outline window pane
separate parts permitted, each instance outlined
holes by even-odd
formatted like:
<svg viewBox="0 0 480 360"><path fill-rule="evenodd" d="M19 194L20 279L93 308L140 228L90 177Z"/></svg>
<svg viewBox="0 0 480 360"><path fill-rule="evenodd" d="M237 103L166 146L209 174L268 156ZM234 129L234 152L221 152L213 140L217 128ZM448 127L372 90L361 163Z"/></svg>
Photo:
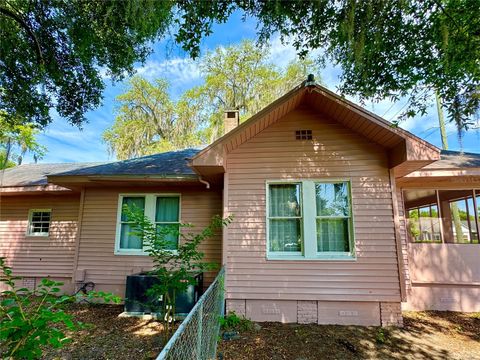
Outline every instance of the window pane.
<svg viewBox="0 0 480 360"><path fill-rule="evenodd" d="M450 202L450 209L452 221L452 225L453 237L455 243L469 243L471 239L467 214L467 203L465 199Z"/></svg>
<svg viewBox="0 0 480 360"><path fill-rule="evenodd" d="M296 217L301 216L300 197L300 184L271 184L269 187L269 217Z"/></svg>
<svg viewBox="0 0 480 360"><path fill-rule="evenodd" d="M175 222L179 221L179 197L157 197L156 204L156 222Z"/></svg>
<svg viewBox="0 0 480 360"><path fill-rule="evenodd" d="M142 241L140 237L135 235L131 234L132 230L132 225L128 224L121 224L120 246L121 249L142 249Z"/></svg>
<svg viewBox="0 0 480 360"><path fill-rule="evenodd" d="M315 184L316 200L317 216L350 216L348 193L348 183L344 182L342 183L319 183Z"/></svg>
<svg viewBox="0 0 480 360"><path fill-rule="evenodd" d="M317 252L350 252L348 230L348 219L317 219Z"/></svg>
<svg viewBox="0 0 480 360"><path fill-rule="evenodd" d="M301 240L300 219L270 219L269 224L269 250L273 252L297 252L301 251Z"/></svg>
<svg viewBox="0 0 480 360"><path fill-rule="evenodd" d="M474 243L478 243L478 238L476 229L475 214L475 209L474 205L473 192L472 193L472 197L470 197L466 199L467 205L467 213L465 217L466 221L464 221L465 226L470 229L469 230L470 234L469 239L470 237L470 242Z"/></svg>
<svg viewBox="0 0 480 360"><path fill-rule="evenodd" d="M122 212L121 221L129 221L124 213L123 208L126 204L128 206L130 210L132 210L136 208L144 211L145 207L145 198L143 197L123 197L122 208Z"/></svg>
<svg viewBox="0 0 480 360"><path fill-rule="evenodd" d="M157 224L157 230L158 232L162 231L165 236L165 240L168 244L165 248L165 249L170 250L176 250L178 247L178 240L179 224Z"/></svg>
<svg viewBox="0 0 480 360"><path fill-rule="evenodd" d="M41 233L42 231L42 227L41 223L32 223L32 232L35 233Z"/></svg>

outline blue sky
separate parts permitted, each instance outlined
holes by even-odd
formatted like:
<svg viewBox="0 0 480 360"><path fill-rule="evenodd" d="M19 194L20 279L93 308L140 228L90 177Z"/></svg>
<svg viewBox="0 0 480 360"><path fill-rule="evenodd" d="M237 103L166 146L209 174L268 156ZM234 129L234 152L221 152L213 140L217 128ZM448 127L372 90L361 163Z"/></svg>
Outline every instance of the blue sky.
<svg viewBox="0 0 480 360"><path fill-rule="evenodd" d="M87 114L88 123L84 125L82 130L72 126L57 116L51 125L38 138L39 142L48 148L46 156L39 162L84 162L116 160L108 154L107 147L102 141L102 132L113 124L115 116L115 97L125 91L127 79L123 83L112 84L109 79L105 78L106 88L103 95L103 105ZM201 83L202 79L201 74L196 63L188 58L179 48L172 48L172 44L167 41L161 41L153 44L153 52L144 64L140 64L136 66L137 73L149 79L154 79L158 77L165 77L172 83L171 94L174 98L191 87ZM244 39L255 39L255 21L251 19L243 22L238 14L234 14L229 21L225 24L215 26L213 34L202 42L202 52L213 49L218 46L234 45ZM412 132L416 135L438 146L441 145L437 121L436 108L432 105L427 115L401 122L400 126ZM377 103L367 103L365 107L388 120L394 120L403 108L405 101L401 100L394 104L388 101ZM272 58L278 66L283 66L295 57L295 50L290 46L282 45L278 38L274 38L271 45L272 49ZM339 68L327 63L321 74L323 84L335 92L340 72ZM480 152L480 130L471 130L463 136L463 150L467 152ZM447 129L449 145L451 150L460 150L456 129L452 124L448 124ZM33 162L31 158L27 156L23 163Z"/></svg>

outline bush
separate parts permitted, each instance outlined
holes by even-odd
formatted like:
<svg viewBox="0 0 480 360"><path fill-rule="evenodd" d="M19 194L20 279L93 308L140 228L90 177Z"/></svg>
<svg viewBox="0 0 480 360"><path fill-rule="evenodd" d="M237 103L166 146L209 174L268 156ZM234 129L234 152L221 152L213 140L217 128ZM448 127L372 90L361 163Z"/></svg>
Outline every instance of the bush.
<svg viewBox="0 0 480 360"><path fill-rule="evenodd" d="M158 283L154 285L147 291L147 295L154 299L162 299L162 306L161 310L165 341L171 336L175 319L175 302L176 294L183 292L196 282L195 275L201 272L216 270L218 264L204 261L204 253L197 248L206 239L216 235L219 230L228 225L232 220L231 216L223 219L219 216L214 216L209 225L197 233L182 231L182 229L191 228L192 224L182 224L178 227L172 226L159 229L149 218L145 216L142 210L134 206L130 207L125 205L123 210L128 219L132 224L132 234L141 238L146 251L153 261L153 268L149 273L159 279ZM180 239L176 250L171 249L171 237ZM148 304L154 307L155 304Z"/></svg>
<svg viewBox="0 0 480 360"><path fill-rule="evenodd" d="M249 320L244 317L240 317L233 311L228 313L225 317L220 317L220 326L223 331L250 331L253 327L253 321Z"/></svg>
<svg viewBox="0 0 480 360"><path fill-rule="evenodd" d="M41 357L45 347L61 348L71 340L67 337L62 329L74 331L83 328L84 324L74 320L73 316L63 311L65 305L76 301L76 296L65 295L59 296L60 288L63 284L49 279L42 279L37 289L18 288L15 282L23 278L14 276L11 268L7 266L5 258L0 257L0 281L7 285L9 289L0 293L0 348L5 358L16 359L37 359ZM106 302L120 303L120 298L103 292L90 292L85 296L89 299L100 299Z"/></svg>

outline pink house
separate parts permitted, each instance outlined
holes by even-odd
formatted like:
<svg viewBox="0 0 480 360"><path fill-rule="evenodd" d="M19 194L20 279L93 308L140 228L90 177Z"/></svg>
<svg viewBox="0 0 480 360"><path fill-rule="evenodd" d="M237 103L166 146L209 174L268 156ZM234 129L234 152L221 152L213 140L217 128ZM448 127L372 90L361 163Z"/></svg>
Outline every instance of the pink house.
<svg viewBox="0 0 480 360"><path fill-rule="evenodd" d="M85 282L94 282L97 289L124 294L126 275L150 268L151 264L139 241L129 236L129 225L122 216L121 205L136 203L159 225L186 222L202 229L214 214L234 215L234 221L221 235L202 244L207 258L226 266L226 307L253 320L329 324L402 325L401 308L480 311L480 245L478 240L480 216L480 155L445 152L312 82L304 82L239 126L238 112L229 110L225 116L225 135L204 149L191 149L154 155L118 162L90 164L52 164L24 165L4 171L0 202L0 256L7 256L16 273L24 277L25 285L34 287L41 277L49 276L66 282L65 291L73 291ZM207 284L214 278L214 273L205 275Z"/></svg>

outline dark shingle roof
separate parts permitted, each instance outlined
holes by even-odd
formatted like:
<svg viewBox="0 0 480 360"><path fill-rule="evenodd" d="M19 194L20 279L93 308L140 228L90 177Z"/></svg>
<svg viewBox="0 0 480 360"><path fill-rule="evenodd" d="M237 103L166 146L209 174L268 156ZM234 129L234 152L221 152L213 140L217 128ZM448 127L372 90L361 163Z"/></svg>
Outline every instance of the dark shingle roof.
<svg viewBox="0 0 480 360"><path fill-rule="evenodd" d="M188 165L187 159L193 157L200 149L186 149L184 150L174 151L156 154L122 161L102 163L74 163L52 164L34 164L22 165L4 170L2 186L5 187L47 185L47 176L75 176L142 175L178 176L185 175L195 175L193 171Z"/></svg>
<svg viewBox="0 0 480 360"><path fill-rule="evenodd" d="M57 163L53 164L27 164L18 166L4 170L3 176L2 187L30 186L47 185L47 176L55 173L76 170L86 167L90 167L98 165L102 163ZM1 172L0 177L2 177Z"/></svg>
<svg viewBox="0 0 480 360"><path fill-rule="evenodd" d="M463 168L480 167L480 154L474 153L469 153L456 151L442 150L441 153L441 159L425 167L427 169L438 169L459 168Z"/></svg>
<svg viewBox="0 0 480 360"><path fill-rule="evenodd" d="M105 175L161 175L165 176L172 175L195 175L193 171L188 165L187 159L193 157L200 149L189 149L167 152L115 162L113 162L56 173L51 175L60 176L82 176Z"/></svg>

